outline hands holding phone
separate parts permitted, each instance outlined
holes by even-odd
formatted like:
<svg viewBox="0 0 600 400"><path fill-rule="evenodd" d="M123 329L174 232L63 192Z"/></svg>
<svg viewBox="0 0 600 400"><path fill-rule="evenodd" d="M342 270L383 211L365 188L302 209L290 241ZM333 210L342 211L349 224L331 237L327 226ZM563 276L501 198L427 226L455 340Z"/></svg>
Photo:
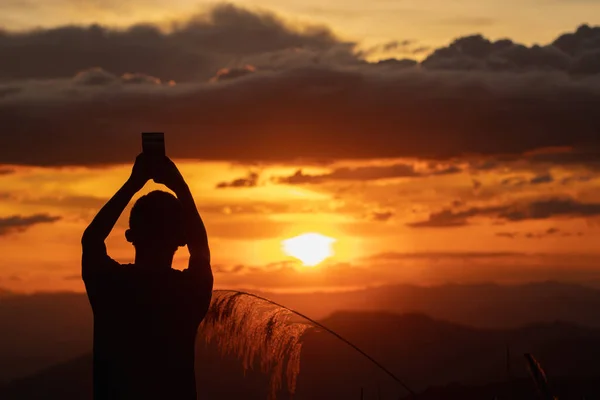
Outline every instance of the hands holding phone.
<svg viewBox="0 0 600 400"><path fill-rule="evenodd" d="M150 157L144 153L140 153L137 157L133 167L129 182L134 186L136 190L140 190L151 179L160 184L164 185L175 193L184 188L186 184L184 179L180 172L172 160L165 156L161 157Z"/></svg>
<svg viewBox="0 0 600 400"><path fill-rule="evenodd" d="M165 154L165 148L164 133L160 132L142 132L142 146L143 152L137 157L129 180L137 192L151 179L158 183L166 186L176 194L187 186L181 174L173 162Z"/></svg>

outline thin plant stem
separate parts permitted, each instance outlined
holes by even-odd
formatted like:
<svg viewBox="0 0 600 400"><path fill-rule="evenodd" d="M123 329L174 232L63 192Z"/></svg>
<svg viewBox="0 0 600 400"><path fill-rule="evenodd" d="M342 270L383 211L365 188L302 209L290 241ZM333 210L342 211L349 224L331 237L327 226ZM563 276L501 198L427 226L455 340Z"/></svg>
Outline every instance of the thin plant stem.
<svg viewBox="0 0 600 400"><path fill-rule="evenodd" d="M388 369L360 348L334 331L304 314L289 308L274 301L255 294L241 291L223 289L221 290L214 290L214 292L231 293L252 297L257 299L287 310L292 313L308 321L314 325L324 330L337 338L361 354L389 376L413 396L417 394L399 378Z"/></svg>

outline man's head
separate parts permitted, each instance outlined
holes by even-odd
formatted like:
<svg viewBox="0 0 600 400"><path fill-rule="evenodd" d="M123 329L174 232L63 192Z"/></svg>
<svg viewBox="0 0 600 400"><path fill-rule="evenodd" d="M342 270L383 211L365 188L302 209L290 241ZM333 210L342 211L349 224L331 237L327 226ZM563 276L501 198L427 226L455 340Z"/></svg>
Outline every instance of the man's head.
<svg viewBox="0 0 600 400"><path fill-rule="evenodd" d="M176 197L169 193L162 191L154 191L139 198L131 210L129 222L130 227L126 232L126 239L135 246L136 250L153 253L174 253L178 247L186 245L182 205Z"/></svg>

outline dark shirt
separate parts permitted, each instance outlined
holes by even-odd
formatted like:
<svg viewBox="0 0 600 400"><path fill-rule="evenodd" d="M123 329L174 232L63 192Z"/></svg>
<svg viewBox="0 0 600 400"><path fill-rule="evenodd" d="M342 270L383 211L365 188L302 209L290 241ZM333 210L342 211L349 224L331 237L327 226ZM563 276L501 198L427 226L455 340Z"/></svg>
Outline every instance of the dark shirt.
<svg viewBox="0 0 600 400"><path fill-rule="evenodd" d="M161 271L130 265L121 265L104 254L86 255L85 250L82 262L83 276L88 296L94 315L94 345L93 354L94 400L117 399L154 399L197 400L194 367L197 328L207 312L212 292L212 276L209 266L195 266L184 271L170 269Z"/></svg>

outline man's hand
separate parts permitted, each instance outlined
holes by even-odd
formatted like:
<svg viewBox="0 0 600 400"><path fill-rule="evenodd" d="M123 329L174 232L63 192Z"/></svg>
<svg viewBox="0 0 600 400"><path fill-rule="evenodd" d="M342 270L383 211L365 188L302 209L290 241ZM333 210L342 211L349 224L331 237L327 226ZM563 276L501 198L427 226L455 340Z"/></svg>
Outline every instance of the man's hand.
<svg viewBox="0 0 600 400"><path fill-rule="evenodd" d="M131 175L128 181L136 190L136 191L142 189L149 179L150 180L152 177L151 170L151 166L147 156L143 152L136 157L136 159L132 171Z"/></svg>
<svg viewBox="0 0 600 400"><path fill-rule="evenodd" d="M154 181L157 183L164 184L168 188L177 194L179 194L187 185L183 177L178 169L172 160L166 157L157 165L156 170L154 177Z"/></svg>

